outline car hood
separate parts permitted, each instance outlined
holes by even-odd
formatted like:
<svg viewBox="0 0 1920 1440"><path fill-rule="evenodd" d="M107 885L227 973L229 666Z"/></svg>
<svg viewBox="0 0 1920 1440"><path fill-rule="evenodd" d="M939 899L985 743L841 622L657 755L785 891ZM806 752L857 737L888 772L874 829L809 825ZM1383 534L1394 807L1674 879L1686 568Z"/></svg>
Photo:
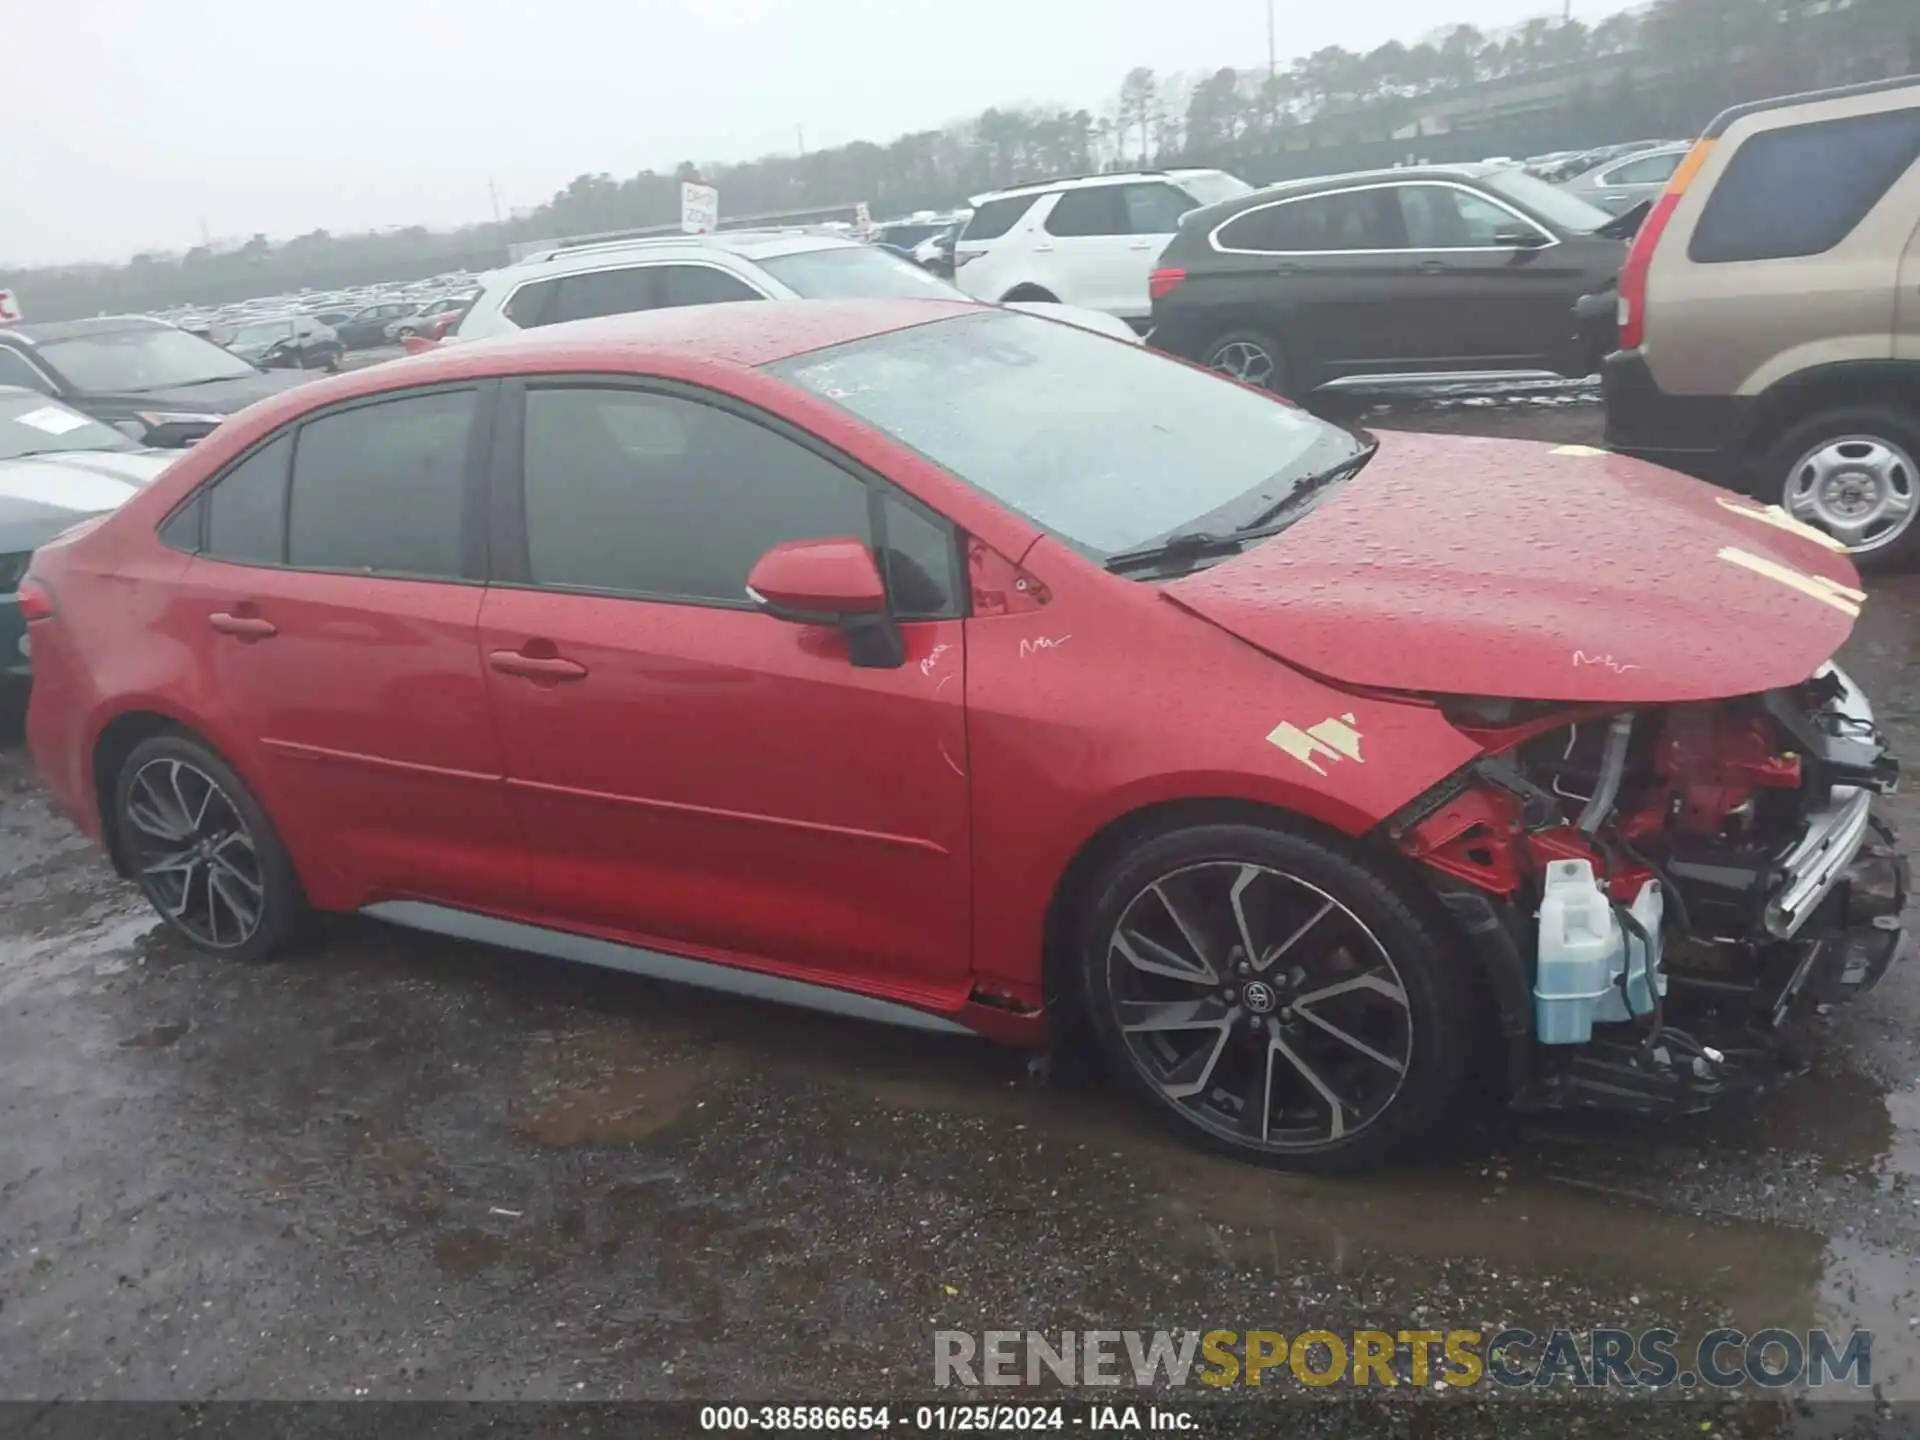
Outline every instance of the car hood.
<svg viewBox="0 0 1920 1440"><path fill-rule="evenodd" d="M281 370L264 372L196 385L160 387L156 389L86 396L86 403L89 410L111 409L125 413L154 412L204 413L225 416L312 379L306 372Z"/></svg>
<svg viewBox="0 0 1920 1440"><path fill-rule="evenodd" d="M182 452L183 451L73 452L0 461L0 554L30 550L85 516L112 510L153 480Z"/></svg>
<svg viewBox="0 0 1920 1440"><path fill-rule="evenodd" d="M1368 466L1280 535L1224 562L1164 585L1165 597L1289 663L1340 683L1396 690L1574 702L1670 703L1757 692L1803 681L1845 641L1864 598L1853 565L1828 540L1779 511L1648 464L1581 446L1389 433Z"/></svg>

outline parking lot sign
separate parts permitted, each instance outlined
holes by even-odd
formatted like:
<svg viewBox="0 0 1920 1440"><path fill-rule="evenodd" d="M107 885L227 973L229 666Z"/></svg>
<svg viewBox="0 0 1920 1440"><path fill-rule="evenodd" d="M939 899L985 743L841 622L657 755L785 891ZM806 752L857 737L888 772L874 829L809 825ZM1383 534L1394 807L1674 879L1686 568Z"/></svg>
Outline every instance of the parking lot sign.
<svg viewBox="0 0 1920 1440"><path fill-rule="evenodd" d="M9 289L0 288L0 325L10 325L18 322L22 318L16 295Z"/></svg>
<svg viewBox="0 0 1920 1440"><path fill-rule="evenodd" d="M718 210L718 192L714 187L684 181L681 186L681 230L691 234L710 233L717 228Z"/></svg>

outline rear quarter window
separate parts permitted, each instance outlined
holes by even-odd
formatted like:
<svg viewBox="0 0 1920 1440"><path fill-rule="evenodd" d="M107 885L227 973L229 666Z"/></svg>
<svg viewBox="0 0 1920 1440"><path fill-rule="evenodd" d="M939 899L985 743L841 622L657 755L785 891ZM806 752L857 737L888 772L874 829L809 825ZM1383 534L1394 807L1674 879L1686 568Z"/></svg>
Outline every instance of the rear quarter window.
<svg viewBox="0 0 1920 1440"><path fill-rule="evenodd" d="M1734 153L1707 201L1688 245L1688 257L1696 263L1708 264L1808 256L1826 252L1848 237L1920 155L1920 107L1785 127L1750 136Z"/></svg>
<svg viewBox="0 0 1920 1440"><path fill-rule="evenodd" d="M996 239L1005 235L1033 205L1040 196L1036 194L990 200L975 210L959 237L961 241L980 241Z"/></svg>

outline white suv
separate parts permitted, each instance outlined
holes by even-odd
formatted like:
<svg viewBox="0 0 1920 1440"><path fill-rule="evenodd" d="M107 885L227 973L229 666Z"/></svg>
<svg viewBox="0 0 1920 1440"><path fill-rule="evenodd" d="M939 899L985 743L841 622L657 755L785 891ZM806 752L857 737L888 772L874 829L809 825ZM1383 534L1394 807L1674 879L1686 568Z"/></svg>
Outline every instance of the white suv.
<svg viewBox="0 0 1920 1440"><path fill-rule="evenodd" d="M1151 314L1148 276L1188 210L1250 193L1253 187L1226 172L1210 169L1178 169L1071 177L975 196L972 216L954 244L955 283L975 298L1001 302L1054 301L1091 308L1144 326Z"/></svg>
<svg viewBox="0 0 1920 1440"><path fill-rule="evenodd" d="M562 244L483 277L481 293L447 339L460 342L575 320L661 308L735 301L875 298L969 299L947 282L889 251L817 231L786 229L664 236L568 246ZM1044 302L1019 307L1137 344L1135 332L1112 316Z"/></svg>

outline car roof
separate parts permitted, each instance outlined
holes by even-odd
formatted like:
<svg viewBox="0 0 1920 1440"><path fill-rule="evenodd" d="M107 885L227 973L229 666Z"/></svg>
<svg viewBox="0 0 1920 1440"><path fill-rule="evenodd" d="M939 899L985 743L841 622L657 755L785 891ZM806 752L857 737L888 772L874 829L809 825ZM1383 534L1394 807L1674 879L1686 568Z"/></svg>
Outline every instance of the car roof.
<svg viewBox="0 0 1920 1440"><path fill-rule="evenodd" d="M1724 134L1736 121L1749 115L1780 109L1788 109L1810 104L1874 95L1907 87L1920 87L1920 74L1908 74L1891 78L1822 90L1796 93L1733 106L1717 115L1703 133L1702 139L1715 139Z"/></svg>
<svg viewBox="0 0 1920 1440"><path fill-rule="evenodd" d="M41 322L11 326L0 334L13 333L32 343L42 343L105 334L122 333L144 329L165 330L177 328L165 322L144 315L120 315L56 322Z"/></svg>
<svg viewBox="0 0 1920 1440"><path fill-rule="evenodd" d="M1177 168L1108 172L1060 177L990 191L971 197L968 203L975 207L991 201L1054 191L1096 187L1142 180L1175 179L1226 173L1215 167L1181 167Z"/></svg>
<svg viewBox="0 0 1920 1440"><path fill-rule="evenodd" d="M1521 168L1517 164L1467 163L1392 167L1314 176L1284 181L1202 207L1188 213L1206 219L1221 219L1275 200L1368 184L1412 182L1426 180L1475 180Z"/></svg>

